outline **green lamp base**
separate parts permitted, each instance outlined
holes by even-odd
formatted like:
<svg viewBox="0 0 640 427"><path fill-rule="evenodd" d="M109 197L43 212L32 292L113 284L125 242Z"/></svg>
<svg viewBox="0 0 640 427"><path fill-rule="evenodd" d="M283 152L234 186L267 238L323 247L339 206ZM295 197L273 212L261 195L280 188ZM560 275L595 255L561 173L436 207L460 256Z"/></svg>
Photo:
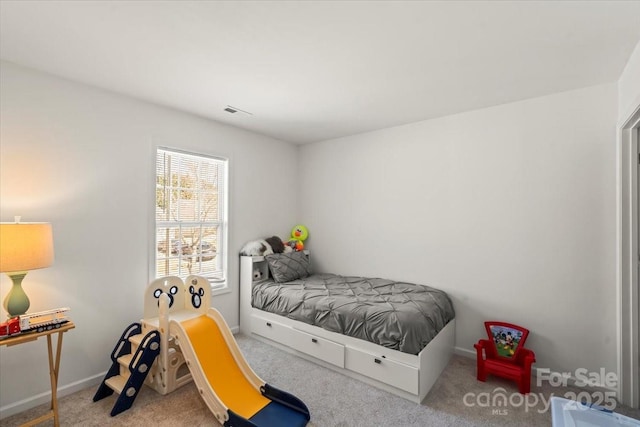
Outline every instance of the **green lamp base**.
<svg viewBox="0 0 640 427"><path fill-rule="evenodd" d="M23 289L21 284L23 279L27 274L27 272L13 272L6 274L11 278L13 285L11 289L3 301L3 305L7 312L9 318L10 318L25 314L30 305L29 299Z"/></svg>

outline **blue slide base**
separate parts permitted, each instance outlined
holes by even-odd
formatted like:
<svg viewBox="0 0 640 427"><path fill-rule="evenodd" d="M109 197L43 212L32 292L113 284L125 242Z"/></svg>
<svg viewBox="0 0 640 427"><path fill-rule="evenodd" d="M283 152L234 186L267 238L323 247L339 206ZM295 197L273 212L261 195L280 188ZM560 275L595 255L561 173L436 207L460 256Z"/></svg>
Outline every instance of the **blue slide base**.
<svg viewBox="0 0 640 427"><path fill-rule="evenodd" d="M272 401L261 410L249 419L254 425L261 427L303 427L307 425L308 421L307 415L276 402Z"/></svg>
<svg viewBox="0 0 640 427"><path fill-rule="evenodd" d="M268 383L261 387L261 391L264 396L271 400L268 404L250 418L246 419L229 409L227 411L229 418L224 424L224 427L305 427L310 419L310 414L308 409L304 403L296 397L288 393L271 386Z"/></svg>

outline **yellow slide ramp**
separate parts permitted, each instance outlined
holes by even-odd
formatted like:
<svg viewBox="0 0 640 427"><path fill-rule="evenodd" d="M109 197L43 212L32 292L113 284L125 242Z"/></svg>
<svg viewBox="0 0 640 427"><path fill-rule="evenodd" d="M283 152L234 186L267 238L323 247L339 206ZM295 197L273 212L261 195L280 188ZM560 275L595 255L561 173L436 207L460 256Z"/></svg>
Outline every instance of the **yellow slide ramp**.
<svg viewBox="0 0 640 427"><path fill-rule="evenodd" d="M271 401L263 396L260 389L265 383L252 371L242 355L228 326L218 311L210 308L207 314L179 322L172 319L170 326L171 334L176 337L200 394L216 417L222 424L227 420L227 408L248 420Z"/></svg>

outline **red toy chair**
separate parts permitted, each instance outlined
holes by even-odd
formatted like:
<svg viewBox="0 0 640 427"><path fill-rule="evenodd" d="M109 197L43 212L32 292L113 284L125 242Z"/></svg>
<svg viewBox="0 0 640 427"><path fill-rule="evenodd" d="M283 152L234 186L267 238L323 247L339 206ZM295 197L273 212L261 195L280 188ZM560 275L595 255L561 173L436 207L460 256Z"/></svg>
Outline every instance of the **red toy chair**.
<svg viewBox="0 0 640 427"><path fill-rule="evenodd" d="M489 373L516 381L521 394L526 394L530 392L531 366L535 361L535 356L534 352L524 347L529 331L519 326L507 323L491 321L484 323L489 339L481 339L474 346L477 352L477 379L484 382Z"/></svg>

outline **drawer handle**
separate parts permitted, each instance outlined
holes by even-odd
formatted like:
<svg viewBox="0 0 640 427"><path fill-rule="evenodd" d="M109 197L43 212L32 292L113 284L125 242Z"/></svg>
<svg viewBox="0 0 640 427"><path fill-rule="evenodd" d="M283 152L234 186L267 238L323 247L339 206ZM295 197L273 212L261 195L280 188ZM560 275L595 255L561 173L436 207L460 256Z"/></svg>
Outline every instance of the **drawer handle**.
<svg viewBox="0 0 640 427"><path fill-rule="evenodd" d="M317 343L319 341L315 338L313 338L310 340L314 343Z"/></svg>
<svg viewBox="0 0 640 427"><path fill-rule="evenodd" d="M377 364L381 364L381 360L377 358L374 358L374 362Z"/></svg>
<svg viewBox="0 0 640 427"><path fill-rule="evenodd" d="M269 322L266 322L266 324L269 328L270 327L273 325Z"/></svg>

